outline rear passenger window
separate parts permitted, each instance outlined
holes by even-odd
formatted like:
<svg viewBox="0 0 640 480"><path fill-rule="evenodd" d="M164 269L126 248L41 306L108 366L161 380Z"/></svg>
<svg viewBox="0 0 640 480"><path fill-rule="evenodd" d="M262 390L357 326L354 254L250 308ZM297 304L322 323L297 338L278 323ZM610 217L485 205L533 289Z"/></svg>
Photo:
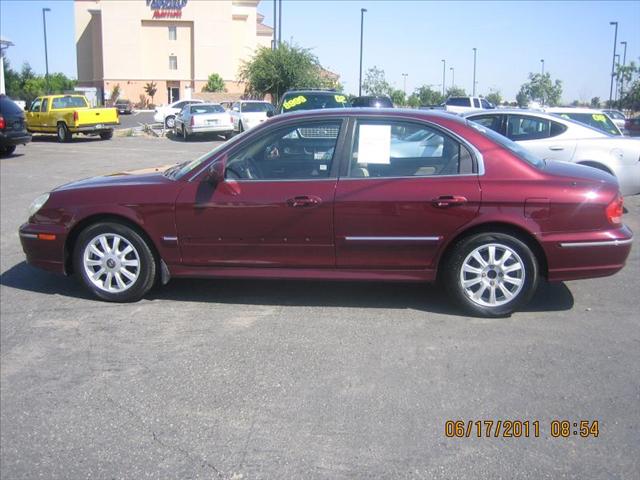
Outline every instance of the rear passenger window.
<svg viewBox="0 0 640 480"><path fill-rule="evenodd" d="M500 127L501 121L501 117L496 115L486 115L477 117L469 118L470 121L477 123L485 127L500 133L501 128Z"/></svg>
<svg viewBox="0 0 640 480"><path fill-rule="evenodd" d="M358 123L353 143L349 173L350 178L366 178L428 176L468 174L474 173L473 159L466 147L447 135L429 126L405 122L381 122L367 121Z"/></svg>
<svg viewBox="0 0 640 480"><path fill-rule="evenodd" d="M519 141L540 139L547 138L551 136L550 130L551 124L550 120L518 115L510 115L507 121L507 137L514 141Z"/></svg>
<svg viewBox="0 0 640 480"><path fill-rule="evenodd" d="M480 108L480 101L476 98L473 99L474 107L476 108Z"/></svg>
<svg viewBox="0 0 640 480"><path fill-rule="evenodd" d="M551 121L550 136L550 137L554 137L559 135L563 133L568 129L565 125L555 122Z"/></svg>

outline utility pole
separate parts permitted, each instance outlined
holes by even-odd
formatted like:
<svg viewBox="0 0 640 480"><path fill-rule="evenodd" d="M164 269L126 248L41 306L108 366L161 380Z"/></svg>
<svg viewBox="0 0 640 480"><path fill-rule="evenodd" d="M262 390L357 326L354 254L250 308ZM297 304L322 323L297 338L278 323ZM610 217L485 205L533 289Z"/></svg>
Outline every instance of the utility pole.
<svg viewBox="0 0 640 480"><path fill-rule="evenodd" d="M360 54L359 77L359 91L358 95L361 96L362 94L362 73L363 51L363 31L364 13L367 12L367 9L361 8L361 15L360 50Z"/></svg>
<svg viewBox="0 0 640 480"><path fill-rule="evenodd" d="M476 96L476 62L477 48L474 47L473 50L474 54L473 79L473 83L472 92L473 90L472 96Z"/></svg>
<svg viewBox="0 0 640 480"><path fill-rule="evenodd" d="M408 74L406 73L402 73L403 79L403 85L404 95L406 99L406 81Z"/></svg>
<svg viewBox="0 0 640 480"><path fill-rule="evenodd" d="M612 108L613 85L614 77L616 48L617 46L617 41L618 21L612 21L608 24L615 25L614 41L614 45L612 63L610 85L609 108Z"/></svg>
<svg viewBox="0 0 640 480"><path fill-rule="evenodd" d="M543 59L540 60L541 64L541 75L544 76L544 68L545 60Z"/></svg>
<svg viewBox="0 0 640 480"><path fill-rule="evenodd" d="M47 93L49 93L49 79L48 58L47 38L46 23L46 18L45 13L52 10L49 8L42 8L43 24L44 39L45 55L45 80Z"/></svg>
<svg viewBox="0 0 640 480"><path fill-rule="evenodd" d="M279 27L278 28L278 46L282 45L281 44L282 30L282 0L279 0L279 6L278 23Z"/></svg>
<svg viewBox="0 0 640 480"><path fill-rule="evenodd" d="M273 0L273 33L272 48L274 51L277 47L277 0Z"/></svg>
<svg viewBox="0 0 640 480"><path fill-rule="evenodd" d="M445 84L446 68L446 60L444 59L442 59L443 67L443 75L442 88L442 92L443 98L445 95L445 88L446 88Z"/></svg>
<svg viewBox="0 0 640 480"><path fill-rule="evenodd" d="M618 90L619 80L620 79L616 78L614 90L614 103L617 103L618 99ZM615 58L615 63L619 68L620 62L620 55L616 53ZM616 72L616 76L617 78L617 74Z"/></svg>
<svg viewBox="0 0 640 480"><path fill-rule="evenodd" d="M619 44L624 45L623 62L623 67L626 67L626 57L627 45L627 41L623 41ZM622 101L623 95L624 81L624 77L621 77L620 82L620 98Z"/></svg>
<svg viewBox="0 0 640 480"><path fill-rule="evenodd" d="M450 67L450 71L452 72L452 82L451 87L453 88L455 85L455 71L454 67Z"/></svg>

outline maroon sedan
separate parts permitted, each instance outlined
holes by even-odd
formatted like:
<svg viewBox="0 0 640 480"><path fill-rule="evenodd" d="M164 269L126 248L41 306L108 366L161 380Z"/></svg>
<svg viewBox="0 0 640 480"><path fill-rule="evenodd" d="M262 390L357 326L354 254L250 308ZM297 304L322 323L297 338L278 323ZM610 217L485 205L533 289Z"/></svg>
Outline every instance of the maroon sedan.
<svg viewBox="0 0 640 480"><path fill-rule="evenodd" d="M631 249L632 233L622 222L623 202L614 176L586 166L542 161L498 134L455 116L425 111L348 109L301 112L278 116L232 139L199 159L157 172L122 173L79 181L58 188L38 198L32 206L29 221L20 228L21 241L29 263L58 273L76 273L89 290L104 301L138 301L157 282L167 283L171 277L268 278L444 282L455 302L475 314L501 317L529 301L541 276L554 281L613 275L623 267Z"/></svg>

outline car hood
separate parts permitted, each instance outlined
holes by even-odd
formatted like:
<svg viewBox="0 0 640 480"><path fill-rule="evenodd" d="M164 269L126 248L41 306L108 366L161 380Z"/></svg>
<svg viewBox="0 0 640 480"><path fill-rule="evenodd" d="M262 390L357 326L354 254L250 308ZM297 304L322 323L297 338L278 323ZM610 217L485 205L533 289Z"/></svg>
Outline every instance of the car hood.
<svg viewBox="0 0 640 480"><path fill-rule="evenodd" d="M164 184L162 183L173 182L162 174L162 173L173 165L167 165L163 166L136 170L124 171L107 175L88 178L65 184L52 191L64 191L91 188L122 186Z"/></svg>

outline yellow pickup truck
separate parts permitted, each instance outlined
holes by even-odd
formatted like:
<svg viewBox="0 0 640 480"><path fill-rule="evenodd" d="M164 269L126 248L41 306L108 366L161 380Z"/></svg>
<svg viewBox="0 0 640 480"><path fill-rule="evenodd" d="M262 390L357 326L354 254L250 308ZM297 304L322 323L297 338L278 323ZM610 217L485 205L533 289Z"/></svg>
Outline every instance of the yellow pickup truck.
<svg viewBox="0 0 640 480"><path fill-rule="evenodd" d="M116 108L91 108L86 98L82 95L71 95L51 95L38 97L31 104L26 112L26 123L28 131L34 133L56 133L59 142L67 142L71 140L73 134L99 135L103 140L111 139L113 132L114 126L119 124L119 117Z"/></svg>

